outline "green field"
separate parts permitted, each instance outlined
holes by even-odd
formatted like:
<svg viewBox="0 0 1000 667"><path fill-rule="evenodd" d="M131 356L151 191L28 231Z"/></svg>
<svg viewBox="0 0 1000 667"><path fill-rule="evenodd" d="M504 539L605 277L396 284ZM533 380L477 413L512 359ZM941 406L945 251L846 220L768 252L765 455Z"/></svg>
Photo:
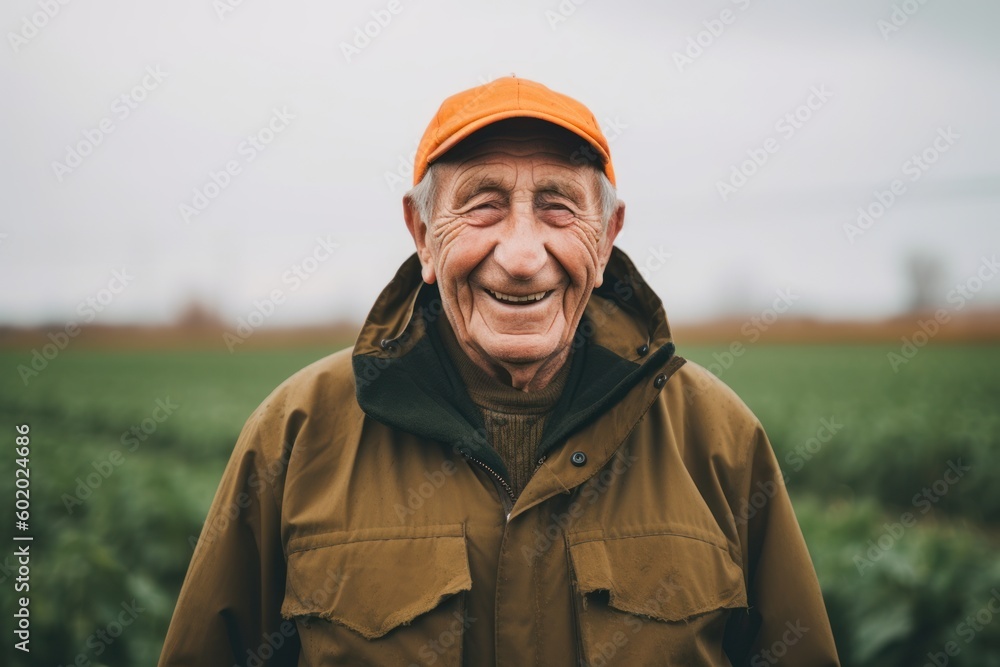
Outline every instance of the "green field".
<svg viewBox="0 0 1000 667"><path fill-rule="evenodd" d="M907 667L941 663L949 641L953 643L948 665L1000 666L1000 623L986 605L1000 588L1000 346L941 346L924 350L895 374L886 360L887 346L766 346L758 344L718 373L749 405L765 425L782 467L822 584L844 665ZM0 494L9 508L14 498L14 424L31 424L32 650L30 663L11 649L14 563L11 546L0 553L6 665L153 665L200 527L239 429L251 411L283 378L332 350L128 353L68 349L25 387L14 368L30 356L22 351L0 351L0 425L10 446L0 462ZM119 638L106 643L104 630L134 599L140 610ZM678 353L706 365L714 363L715 348L681 348ZM0 533L8 546L13 528L9 518Z"/></svg>

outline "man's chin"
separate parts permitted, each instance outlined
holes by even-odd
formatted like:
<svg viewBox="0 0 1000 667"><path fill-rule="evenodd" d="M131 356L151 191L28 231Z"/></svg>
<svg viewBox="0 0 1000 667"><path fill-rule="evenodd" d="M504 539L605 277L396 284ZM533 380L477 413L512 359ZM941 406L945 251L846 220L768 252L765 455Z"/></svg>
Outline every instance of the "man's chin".
<svg viewBox="0 0 1000 667"><path fill-rule="evenodd" d="M528 365L546 360L556 353L558 346L550 337L534 334L509 334L496 336L480 345L489 359L495 363L523 365Z"/></svg>

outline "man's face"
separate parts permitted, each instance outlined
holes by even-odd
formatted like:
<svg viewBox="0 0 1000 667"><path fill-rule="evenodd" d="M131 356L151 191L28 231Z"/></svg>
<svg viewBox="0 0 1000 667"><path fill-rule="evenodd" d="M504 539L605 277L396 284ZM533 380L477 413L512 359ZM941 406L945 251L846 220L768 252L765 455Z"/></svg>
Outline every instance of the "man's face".
<svg viewBox="0 0 1000 667"><path fill-rule="evenodd" d="M460 343L471 355L507 369L538 365L566 351L594 286L599 285L624 213L621 206L603 229L597 176L592 166L573 164L568 158L580 140L571 143L538 132L495 137L464 148L458 158L439 167L436 207L425 229L408 210L407 217L423 267L423 280L438 283L445 311Z"/></svg>

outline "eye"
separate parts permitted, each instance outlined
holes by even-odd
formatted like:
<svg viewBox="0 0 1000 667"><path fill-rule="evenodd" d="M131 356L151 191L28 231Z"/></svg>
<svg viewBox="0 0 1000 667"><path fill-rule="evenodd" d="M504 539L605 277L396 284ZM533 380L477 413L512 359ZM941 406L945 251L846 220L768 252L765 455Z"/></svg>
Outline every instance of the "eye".
<svg viewBox="0 0 1000 667"><path fill-rule="evenodd" d="M548 202L544 202L539 205L539 210L544 213L554 216L560 219L567 216L576 216L576 211L569 205L564 203L553 201Z"/></svg>
<svg viewBox="0 0 1000 667"><path fill-rule="evenodd" d="M496 223L503 219L504 215L504 207L503 203L495 200L488 200L469 205L464 211L463 215L468 223L474 226L482 226L491 225Z"/></svg>
<svg viewBox="0 0 1000 667"><path fill-rule="evenodd" d="M575 215L576 211L573 202L566 197L558 193L550 192L545 192L536 197L535 204L537 210L556 213L568 212Z"/></svg>
<svg viewBox="0 0 1000 667"><path fill-rule="evenodd" d="M467 213L482 212L492 212L501 210L504 204L502 200L496 196L486 193L476 197L465 203L464 209Z"/></svg>

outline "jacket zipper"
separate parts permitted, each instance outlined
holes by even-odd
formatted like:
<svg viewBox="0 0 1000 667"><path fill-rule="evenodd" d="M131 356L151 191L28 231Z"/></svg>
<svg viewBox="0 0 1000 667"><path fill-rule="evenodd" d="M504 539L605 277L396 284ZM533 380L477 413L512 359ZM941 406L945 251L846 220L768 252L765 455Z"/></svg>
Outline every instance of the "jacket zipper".
<svg viewBox="0 0 1000 667"><path fill-rule="evenodd" d="M499 495L506 518L509 521L511 511L514 503L513 496L513 491L505 479L487 464L470 455L466 455L467 459L476 463L481 467L488 472L496 487Z"/></svg>
<svg viewBox="0 0 1000 667"><path fill-rule="evenodd" d="M476 463L481 467L488 472L496 487L506 516L507 521L509 521L514 502L513 495L513 491L505 479L491 467L473 456L466 454L467 459ZM534 473L541 467L545 460L546 456L542 456L537 462L533 472Z"/></svg>

